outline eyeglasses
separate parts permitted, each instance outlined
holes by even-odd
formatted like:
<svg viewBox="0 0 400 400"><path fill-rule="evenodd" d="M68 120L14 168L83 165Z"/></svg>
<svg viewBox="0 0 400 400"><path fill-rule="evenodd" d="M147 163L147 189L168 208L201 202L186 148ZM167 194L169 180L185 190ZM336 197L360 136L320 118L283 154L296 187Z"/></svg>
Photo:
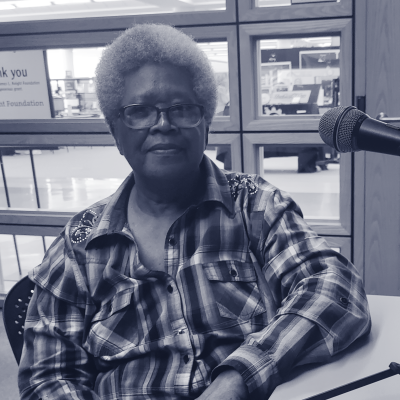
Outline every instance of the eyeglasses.
<svg viewBox="0 0 400 400"><path fill-rule="evenodd" d="M170 123L170 124L180 128L190 128L198 126L204 118L204 106L197 104L178 104L165 108L160 109L159 107L136 104L132 104L120 108L119 112L119 116L125 125L130 128L137 129L149 128L157 124L161 113L165 112Z"/></svg>

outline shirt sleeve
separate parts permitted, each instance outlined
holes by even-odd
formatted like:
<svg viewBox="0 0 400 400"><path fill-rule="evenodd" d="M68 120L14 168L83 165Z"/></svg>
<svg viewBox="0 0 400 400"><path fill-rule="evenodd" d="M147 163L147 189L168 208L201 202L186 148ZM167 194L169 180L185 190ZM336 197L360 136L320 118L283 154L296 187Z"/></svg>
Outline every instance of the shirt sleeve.
<svg viewBox="0 0 400 400"><path fill-rule="evenodd" d="M93 361L81 345L84 331L84 309L57 297L47 290L36 285L34 292L27 311L27 317L25 322L24 345L20 363L18 381L21 400L99 400L98 396L94 393L93 388L97 373ZM64 242L61 236L49 250L42 264L49 263L53 278L63 272L64 258Z"/></svg>
<svg viewBox="0 0 400 400"><path fill-rule="evenodd" d="M240 372L247 385L251 399L267 399L294 367L302 364L327 362L331 357L346 348L358 338L370 331L371 323L368 305L361 278L353 265L344 257L329 247L323 238L319 237L304 221L300 210L290 197L277 191L262 214L262 228L258 251L264 262L262 270L271 291L277 309L276 314L267 327L261 331L249 335L241 346L213 371L212 380L226 367L233 368Z"/></svg>

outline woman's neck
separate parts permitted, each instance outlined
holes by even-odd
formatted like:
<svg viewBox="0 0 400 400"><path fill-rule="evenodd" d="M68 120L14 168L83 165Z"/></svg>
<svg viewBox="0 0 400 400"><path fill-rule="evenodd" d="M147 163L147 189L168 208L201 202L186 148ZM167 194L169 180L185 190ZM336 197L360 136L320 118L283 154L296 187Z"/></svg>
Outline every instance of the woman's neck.
<svg viewBox="0 0 400 400"><path fill-rule="evenodd" d="M199 170L197 174L191 175L186 178L172 179L169 180L165 179L158 181L151 179L143 179L135 176L135 183L132 189L129 202L131 207L135 203L135 208L138 208L143 213L155 216L173 213L182 212L188 208L191 204L194 204L199 197L201 192L202 182Z"/></svg>

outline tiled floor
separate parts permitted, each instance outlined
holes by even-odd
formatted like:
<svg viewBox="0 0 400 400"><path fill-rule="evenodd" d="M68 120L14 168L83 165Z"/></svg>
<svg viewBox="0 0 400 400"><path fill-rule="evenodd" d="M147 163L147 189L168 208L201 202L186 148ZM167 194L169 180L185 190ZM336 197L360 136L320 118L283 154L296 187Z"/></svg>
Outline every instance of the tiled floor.
<svg viewBox="0 0 400 400"><path fill-rule="evenodd" d="M0 400L19 400L19 394L17 384L17 377L18 367L14 357L5 332L2 315L2 310L0 310Z"/></svg>

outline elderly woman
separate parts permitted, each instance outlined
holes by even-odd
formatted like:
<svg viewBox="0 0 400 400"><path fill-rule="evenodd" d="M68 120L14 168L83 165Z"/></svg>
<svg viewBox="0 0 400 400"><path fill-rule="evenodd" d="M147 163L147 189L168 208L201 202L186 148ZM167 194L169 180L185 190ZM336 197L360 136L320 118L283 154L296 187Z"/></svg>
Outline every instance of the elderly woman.
<svg viewBox="0 0 400 400"><path fill-rule="evenodd" d="M36 286L25 323L25 341L19 376L21 399L66 400L105 399L266 399L292 368L300 364L325 361L370 330L369 312L361 280L352 264L333 250L306 225L296 204L286 195L259 177L222 171L203 154L216 103L216 85L208 60L189 37L168 25L136 25L121 35L104 53L97 69L97 93L107 123L120 151L132 168L132 173L115 193L78 214L69 222L47 253L42 263L29 274Z"/></svg>

